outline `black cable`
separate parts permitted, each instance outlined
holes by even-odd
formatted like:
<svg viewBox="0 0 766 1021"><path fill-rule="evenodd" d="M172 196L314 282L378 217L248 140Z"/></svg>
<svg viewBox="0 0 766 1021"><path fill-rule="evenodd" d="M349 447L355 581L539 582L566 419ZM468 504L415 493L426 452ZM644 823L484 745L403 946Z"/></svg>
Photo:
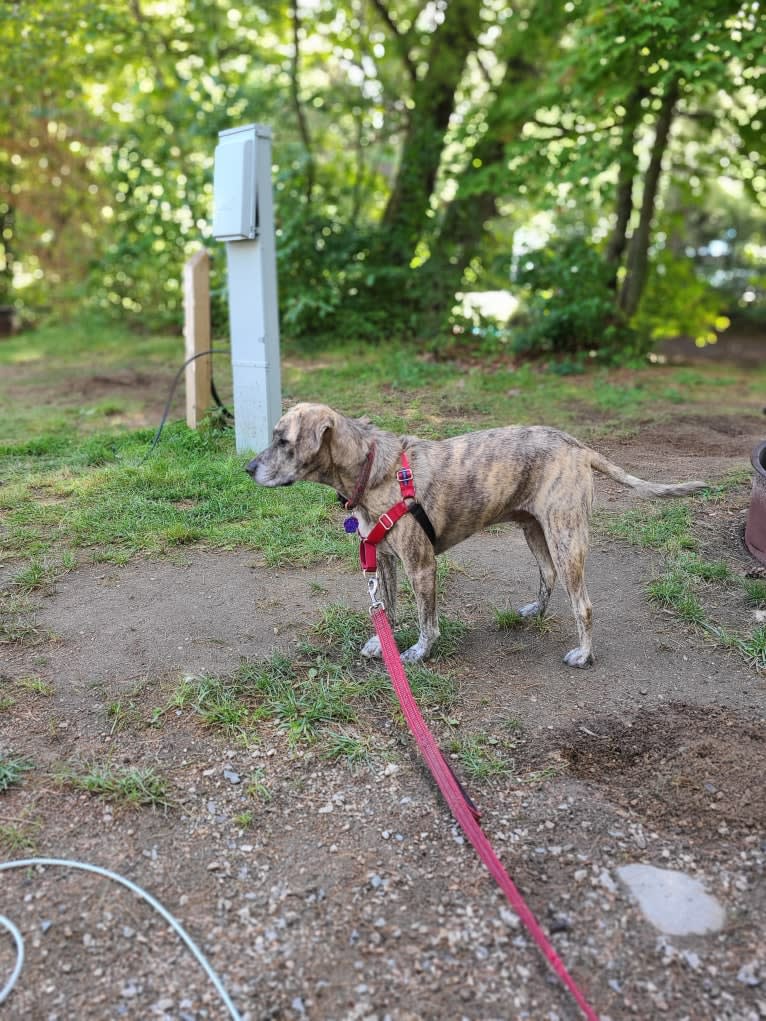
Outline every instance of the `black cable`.
<svg viewBox="0 0 766 1021"><path fill-rule="evenodd" d="M175 391L180 379L186 368L190 363L201 357L210 356L217 354L227 354L230 352L220 349L209 349L204 351L199 352L185 360L179 369L171 385L169 393L158 428L149 449L138 464L143 464L153 452L157 445L167 420Z"/></svg>
<svg viewBox="0 0 766 1021"><path fill-rule="evenodd" d="M233 422L234 418L233 414L222 402L220 398L211 373L211 391L212 397L226 419Z"/></svg>

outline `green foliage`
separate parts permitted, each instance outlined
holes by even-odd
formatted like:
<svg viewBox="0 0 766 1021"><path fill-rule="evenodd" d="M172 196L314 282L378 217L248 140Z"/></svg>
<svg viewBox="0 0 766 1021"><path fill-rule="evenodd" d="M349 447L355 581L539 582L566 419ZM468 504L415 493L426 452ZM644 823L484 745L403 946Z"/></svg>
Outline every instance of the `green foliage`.
<svg viewBox="0 0 766 1021"><path fill-rule="evenodd" d="M766 579L752 579L744 578L742 583L745 590L748 603L752 606L761 609L766 608Z"/></svg>
<svg viewBox="0 0 766 1021"><path fill-rule="evenodd" d="M513 329L511 345L516 352L533 355L574 356L581 359L591 356L605 362L640 354L644 347L637 334L619 319L614 307L614 292L610 285L612 274L598 250L582 237L576 236L555 241L545 247L520 256L514 280L528 292L526 324Z"/></svg>
<svg viewBox="0 0 766 1021"><path fill-rule="evenodd" d="M143 329L181 324L181 268L191 252L210 241L213 154L219 130L253 119L273 125L281 309L286 333L303 338L417 336L440 348L456 290L506 285L512 232L543 214L555 235L573 223L599 244L615 221L614 183L620 169L633 165L637 212L644 176L635 154L651 148L658 101L672 82L681 93L657 207L671 207L685 187L681 213L718 208L706 184L720 172L740 185L743 203L757 214L743 232L761 232L766 186L758 168L763 152L761 61L765 36L760 10L733 0L606 5L591 0L565 5L548 0L526 0L511 18L503 5L452 0L432 19L422 5L372 6L363 18L348 1L307 5L229 5L220 0L173 4L35 0L5 5L0 25L0 128L7 143L0 154L0 296L39 316L88 303ZM609 296L597 285L590 307L583 289L569 318L553 303L534 312L548 320L523 350L563 353L574 365L583 350L634 350L634 340L617 329ZM226 332L223 247L215 245L213 265L213 313L217 331ZM705 311L695 335L709 332ZM741 300L741 279L732 300Z"/></svg>
<svg viewBox="0 0 766 1021"><path fill-rule="evenodd" d="M23 774L32 768L32 764L26 759L4 755L0 755L0 793L4 792L10 787L20 782Z"/></svg>
<svg viewBox="0 0 766 1021"><path fill-rule="evenodd" d="M102 763L94 762L84 768L76 767L64 767L56 774L59 782L73 789L94 794L110 801L115 801L133 806L169 807L170 802L167 781L150 768L128 767L116 766L108 762Z"/></svg>
<svg viewBox="0 0 766 1021"><path fill-rule="evenodd" d="M653 342L664 337L683 335L691 336L700 347L716 341L718 333L729 325L729 320L723 313L727 306L725 297L698 273L690 259L680 257L665 249L656 256L641 304L632 324L637 332Z"/></svg>

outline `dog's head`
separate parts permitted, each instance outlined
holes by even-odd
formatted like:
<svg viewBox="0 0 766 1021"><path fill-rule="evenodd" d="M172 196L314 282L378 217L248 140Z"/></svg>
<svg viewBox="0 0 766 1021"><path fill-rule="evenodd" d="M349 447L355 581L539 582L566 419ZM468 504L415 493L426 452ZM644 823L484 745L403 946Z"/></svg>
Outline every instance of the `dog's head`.
<svg viewBox="0 0 766 1021"><path fill-rule="evenodd" d="M324 405L301 403L289 409L275 425L271 444L246 466L246 470L256 483L270 487L285 486L301 480L311 480L315 471L319 466L321 452L326 433L335 425L339 416L334 410Z"/></svg>

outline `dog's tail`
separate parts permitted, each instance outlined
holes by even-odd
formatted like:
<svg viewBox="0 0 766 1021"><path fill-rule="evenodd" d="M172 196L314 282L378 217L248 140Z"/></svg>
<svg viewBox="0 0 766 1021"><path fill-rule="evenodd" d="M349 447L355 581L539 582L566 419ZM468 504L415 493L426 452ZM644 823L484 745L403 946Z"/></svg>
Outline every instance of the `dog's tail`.
<svg viewBox="0 0 766 1021"><path fill-rule="evenodd" d="M635 489L643 497L677 497L690 495L706 488L707 483L697 480L679 483L666 484L651 482L632 475L597 452L591 450L591 467L595 470L610 477L621 484Z"/></svg>

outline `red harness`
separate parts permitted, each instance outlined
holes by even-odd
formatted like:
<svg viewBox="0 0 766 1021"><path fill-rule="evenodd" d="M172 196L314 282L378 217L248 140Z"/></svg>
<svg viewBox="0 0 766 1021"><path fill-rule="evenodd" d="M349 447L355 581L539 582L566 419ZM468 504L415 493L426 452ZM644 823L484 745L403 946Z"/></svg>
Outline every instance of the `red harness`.
<svg viewBox="0 0 766 1021"><path fill-rule="evenodd" d="M382 541L398 520L411 511L412 507L407 501L414 501L416 497L413 476L406 454L403 450L401 456L401 468L397 471L396 476L400 487L401 499L380 516L378 520L366 537L361 537L360 548L360 559L362 571L366 573L374 573L377 568L376 546Z"/></svg>

